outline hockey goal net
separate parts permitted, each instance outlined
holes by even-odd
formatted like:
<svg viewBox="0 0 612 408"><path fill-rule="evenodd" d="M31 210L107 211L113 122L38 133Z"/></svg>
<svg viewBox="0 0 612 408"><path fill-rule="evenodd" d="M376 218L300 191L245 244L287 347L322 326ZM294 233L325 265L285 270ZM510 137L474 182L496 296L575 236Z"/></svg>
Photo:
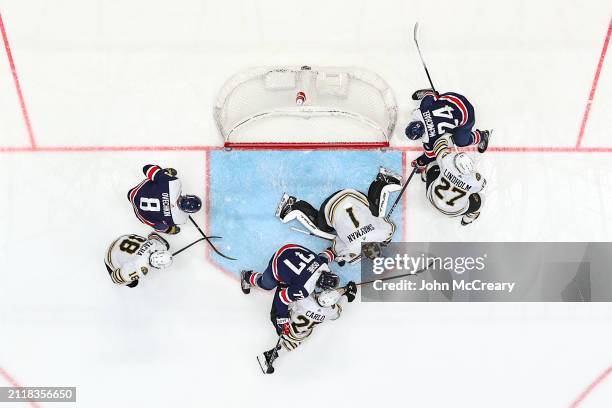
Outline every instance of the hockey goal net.
<svg viewBox="0 0 612 408"><path fill-rule="evenodd" d="M397 118L397 106L393 92L386 82L375 73L353 67L275 67L253 68L237 74L228 80L219 93L214 110L215 121L227 148L371 148L388 146Z"/></svg>

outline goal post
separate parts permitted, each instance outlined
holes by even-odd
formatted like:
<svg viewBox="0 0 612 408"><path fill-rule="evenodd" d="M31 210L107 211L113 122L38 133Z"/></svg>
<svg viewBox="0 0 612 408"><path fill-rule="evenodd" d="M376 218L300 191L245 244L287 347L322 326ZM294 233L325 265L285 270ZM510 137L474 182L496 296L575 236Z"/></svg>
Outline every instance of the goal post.
<svg viewBox="0 0 612 408"><path fill-rule="evenodd" d="M266 67L252 68L238 73L229 79L220 90L214 108L215 122L227 148L254 149L346 148L378 148L388 146L397 118L398 109L394 94L388 84L377 74L360 68L348 67L304 67Z"/></svg>

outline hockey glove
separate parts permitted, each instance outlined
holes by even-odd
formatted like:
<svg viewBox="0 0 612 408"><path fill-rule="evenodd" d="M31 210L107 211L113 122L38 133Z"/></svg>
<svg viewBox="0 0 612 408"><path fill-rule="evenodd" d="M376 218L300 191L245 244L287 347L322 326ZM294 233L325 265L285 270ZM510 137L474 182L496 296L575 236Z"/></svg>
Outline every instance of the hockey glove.
<svg viewBox="0 0 612 408"><path fill-rule="evenodd" d="M169 176L174 177L178 174L176 170L173 168L167 168L163 171Z"/></svg>
<svg viewBox="0 0 612 408"><path fill-rule="evenodd" d="M345 296L346 296L349 303L353 301L355 298L357 291L357 287L355 283L356 282L351 281L346 285Z"/></svg>
<svg viewBox="0 0 612 408"><path fill-rule="evenodd" d="M288 318L276 318L276 328L277 334L281 335L285 335L289 334L290 330L289 321L291 320Z"/></svg>
<svg viewBox="0 0 612 408"><path fill-rule="evenodd" d="M178 234L180 231L180 227L176 225L169 227L165 232L165 233L173 235Z"/></svg>
<svg viewBox="0 0 612 408"><path fill-rule="evenodd" d="M428 164L424 158L424 155L422 155L415 159L411 162L411 166L416 169L416 173L419 174L425 171L427 164Z"/></svg>

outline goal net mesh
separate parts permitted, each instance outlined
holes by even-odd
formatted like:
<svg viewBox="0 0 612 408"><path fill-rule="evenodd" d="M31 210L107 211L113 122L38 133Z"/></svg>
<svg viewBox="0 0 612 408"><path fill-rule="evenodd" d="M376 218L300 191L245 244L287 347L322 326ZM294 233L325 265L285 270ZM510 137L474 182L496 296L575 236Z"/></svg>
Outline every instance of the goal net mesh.
<svg viewBox="0 0 612 408"><path fill-rule="evenodd" d="M239 73L227 81L219 93L214 110L215 121L227 147L258 148L273 147L330 147L335 146L378 147L387 146L397 120L397 105L392 90L384 80L376 74L362 69L343 67L312 68L308 67L290 67L272 68L252 68Z"/></svg>

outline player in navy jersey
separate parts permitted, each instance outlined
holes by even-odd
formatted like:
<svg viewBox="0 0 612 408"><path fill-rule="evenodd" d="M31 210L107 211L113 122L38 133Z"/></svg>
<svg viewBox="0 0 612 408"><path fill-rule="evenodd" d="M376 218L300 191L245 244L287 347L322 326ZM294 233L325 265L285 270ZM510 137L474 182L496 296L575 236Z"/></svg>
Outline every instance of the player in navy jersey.
<svg viewBox="0 0 612 408"><path fill-rule="evenodd" d="M202 206L201 199L194 195L181 195L181 182L177 177L177 170L170 168L163 169L159 166L150 164L143 167L143 173L147 178L129 191L127 196L138 219L143 223L153 228L158 232L170 234L177 234L180 230L179 224L183 224L187 221L189 214L197 212Z"/></svg>
<svg viewBox="0 0 612 408"><path fill-rule="evenodd" d="M491 131L474 129L475 121L475 113L472 105L465 96L452 92L439 94L429 89L415 91L411 98L419 103L419 108L413 112L414 121L410 122L405 131L408 138L412 140L422 139L424 153L412 162L412 167L416 167L421 173L427 165L435 160L436 156L433 150L434 143L442 136L450 135L454 144L460 147L477 145L479 153L484 153L487 149Z"/></svg>
<svg viewBox="0 0 612 408"><path fill-rule="evenodd" d="M276 289L271 311L271 320L278 334L288 333L289 329L290 317L289 305L293 302L307 297L317 289L329 289L336 288L340 282L338 276L330 271L328 263L332 261L334 256L330 249L318 254L302 246L295 244L287 244L277 250L268 263L266 270L262 274L251 271L241 271L241 286L243 293L248 294L253 286L268 290Z"/></svg>

